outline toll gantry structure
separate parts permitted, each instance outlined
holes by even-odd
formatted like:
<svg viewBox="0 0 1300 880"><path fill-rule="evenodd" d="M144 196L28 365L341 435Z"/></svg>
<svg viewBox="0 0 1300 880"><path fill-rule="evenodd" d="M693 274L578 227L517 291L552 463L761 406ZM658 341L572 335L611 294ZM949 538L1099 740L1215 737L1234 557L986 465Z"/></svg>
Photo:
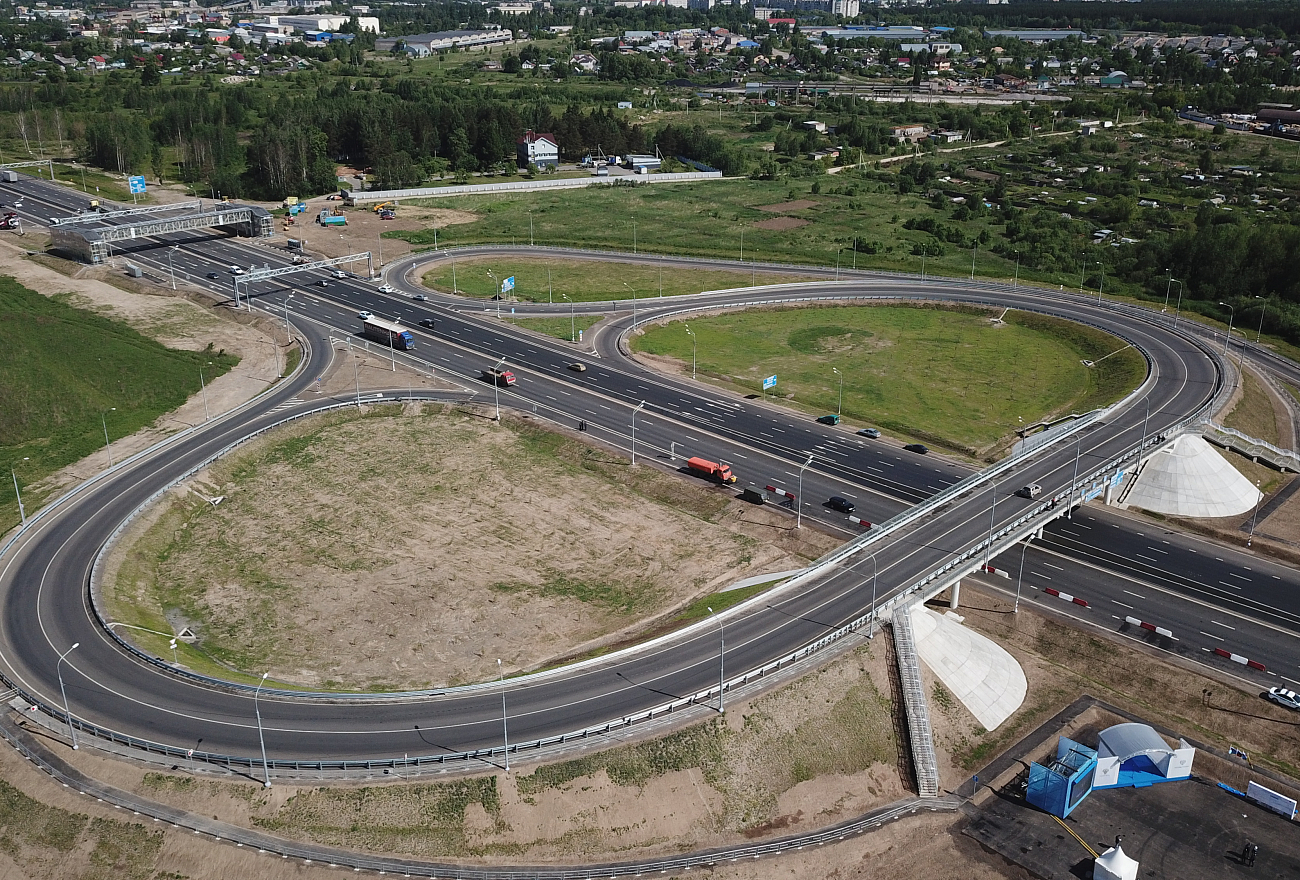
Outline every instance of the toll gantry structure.
<svg viewBox="0 0 1300 880"><path fill-rule="evenodd" d="M100 264L110 257L112 245L123 242L138 244L153 236L198 229L213 229L226 230L243 237L256 238L271 237L274 233L273 216L262 207L220 202L204 210L201 201L176 205L160 205L99 213L90 212L52 221L50 229L52 248L92 264ZM174 216L157 217L153 215L177 211L188 211Z"/></svg>

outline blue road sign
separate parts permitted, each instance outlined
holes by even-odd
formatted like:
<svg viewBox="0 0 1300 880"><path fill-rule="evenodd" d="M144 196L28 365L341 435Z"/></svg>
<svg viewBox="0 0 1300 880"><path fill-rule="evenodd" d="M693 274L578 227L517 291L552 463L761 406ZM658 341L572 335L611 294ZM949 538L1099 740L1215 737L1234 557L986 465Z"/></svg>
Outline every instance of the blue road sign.
<svg viewBox="0 0 1300 880"><path fill-rule="evenodd" d="M503 281L501 285L501 291L503 294L513 290L515 287L515 276L510 276Z"/></svg>
<svg viewBox="0 0 1300 880"><path fill-rule="evenodd" d="M146 192L146 184L144 176L131 176L128 178L129 190L132 194L142 194Z"/></svg>
<svg viewBox="0 0 1300 880"><path fill-rule="evenodd" d="M776 387L777 381L777 375L773 375L763 380L763 390L769 390Z"/></svg>

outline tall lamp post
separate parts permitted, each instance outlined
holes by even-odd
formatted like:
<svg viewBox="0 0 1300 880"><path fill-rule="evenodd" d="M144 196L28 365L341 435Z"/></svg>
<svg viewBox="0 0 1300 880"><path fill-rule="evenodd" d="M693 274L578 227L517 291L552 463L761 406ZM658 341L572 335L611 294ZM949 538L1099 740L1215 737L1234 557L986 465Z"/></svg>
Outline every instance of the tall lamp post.
<svg viewBox="0 0 1300 880"><path fill-rule="evenodd" d="M646 401L642 400L632 411L631 420L631 466L635 468L636 462L635 439L635 418L637 413L646 406Z"/></svg>
<svg viewBox="0 0 1300 880"><path fill-rule="evenodd" d="M13 480L17 502L20 512L21 525L24 527L26 526L25 512L20 494L19 485L16 476L16 468L11 466L11 475ZM28 461L30 457L24 457L22 461Z"/></svg>
<svg viewBox="0 0 1300 880"><path fill-rule="evenodd" d="M996 507L997 492L998 484L996 480L992 480L992 500L990 520L989 537L986 549L985 570L989 567L991 560L991 552L995 525Z"/></svg>
<svg viewBox="0 0 1300 880"><path fill-rule="evenodd" d="M723 696L723 692L725 681L725 628L720 617L715 613L711 607L706 608L718 623L720 629L719 694L718 710L720 714L725 713Z"/></svg>
<svg viewBox="0 0 1300 880"><path fill-rule="evenodd" d="M508 717L507 714L506 695L506 691L504 683L504 674L501 659L497 659L498 666L502 700L504 759L504 766L505 772L509 773Z"/></svg>
<svg viewBox="0 0 1300 880"><path fill-rule="evenodd" d="M500 421L499 394L500 380L498 375L499 371L503 368L506 360L504 356L493 366L492 374L494 389L495 419L499 424Z"/></svg>
<svg viewBox="0 0 1300 880"><path fill-rule="evenodd" d="M630 292L632 296L633 310L633 331L637 330L637 325L638 321L637 316L637 299L635 291L632 287L625 282L623 284Z"/></svg>
<svg viewBox="0 0 1300 880"><path fill-rule="evenodd" d="M1176 330L1181 308L1181 300L1184 288L1183 282L1173 278L1173 283L1178 283L1180 286L1180 290L1176 306L1176 311L1172 328Z"/></svg>
<svg viewBox="0 0 1300 880"><path fill-rule="evenodd" d="M831 367L834 373L839 376L839 388L837 408L837 415L842 414L843 377L843 374L836 367Z"/></svg>
<svg viewBox="0 0 1300 880"><path fill-rule="evenodd" d="M1253 542L1253 536L1255 529L1258 510L1264 496L1260 489L1260 481L1257 480L1255 484L1257 492L1257 499L1255 508L1252 514L1251 525L1247 543L1247 547L1251 547Z"/></svg>
<svg viewBox="0 0 1300 880"><path fill-rule="evenodd" d="M174 251L178 249L179 246L171 246L167 252L169 264L169 268L171 279L171 285L173 290L177 289L174 267L172 259Z"/></svg>
<svg viewBox="0 0 1300 880"><path fill-rule="evenodd" d="M499 284L494 274L491 270L487 270L487 274L493 281L493 287L494 293L493 298L496 303L497 318L500 319L501 315L500 309L501 299L501 292L499 289Z"/></svg>
<svg viewBox="0 0 1300 880"><path fill-rule="evenodd" d="M1028 547L1033 538L1032 532L1026 539L1023 546L1018 580L1014 606L1013 607L1013 613L1018 613L1018 608L1023 580L1023 575L1025 560L1025 556Z"/></svg>
<svg viewBox="0 0 1300 880"><path fill-rule="evenodd" d="M697 362L696 358L697 348L697 341L696 336L689 326L684 324L685 330L692 340L692 379L696 379L696 366Z"/></svg>
<svg viewBox="0 0 1300 880"><path fill-rule="evenodd" d="M1262 300L1260 320L1257 332L1257 345L1259 344L1262 336L1262 328L1267 306L1267 298L1260 296L1255 296L1255 299Z"/></svg>
<svg viewBox="0 0 1300 880"><path fill-rule="evenodd" d="M1097 265L1099 265L1101 274L1098 295L1097 304L1100 305L1102 300L1102 295L1104 288L1104 281L1105 277L1104 272L1104 263L1097 261Z"/></svg>
<svg viewBox="0 0 1300 880"><path fill-rule="evenodd" d="M804 470L810 465L813 460L813 456L811 454L800 469L798 475L798 491L796 499L796 510L797 514L796 525L797 529L801 528L801 514L803 501L802 494L802 481Z"/></svg>
<svg viewBox="0 0 1300 880"><path fill-rule="evenodd" d="M873 640L877 617L876 600L876 593L878 569L875 553L867 551L873 563L872 594L872 618L868 633L868 638Z"/></svg>
<svg viewBox="0 0 1300 880"><path fill-rule="evenodd" d="M270 672L263 673L260 683L255 690L255 714L257 722L259 735L259 740L264 768L264 787L270 789L272 785L269 774L269 764L267 758L260 712L259 700L260 692Z"/></svg>
<svg viewBox="0 0 1300 880"><path fill-rule="evenodd" d="M111 443L110 443L106 425L106 413L101 412L101 421L104 433L106 444L106 450L109 458L110 468L113 468L113 460L111 450ZM112 407L109 411L115 411L116 407Z"/></svg>
<svg viewBox="0 0 1300 880"><path fill-rule="evenodd" d="M1220 301L1218 304L1230 309L1230 320L1227 332L1225 336L1224 348L1223 352L1226 357L1228 354L1228 349L1235 317L1235 308L1230 304Z"/></svg>
<svg viewBox="0 0 1300 880"><path fill-rule="evenodd" d="M1081 438L1080 434L1076 432L1073 438L1076 443L1076 457L1073 474L1070 497L1066 515L1067 519L1072 520L1072 515L1074 498L1077 491L1077 478L1081 454Z"/></svg>
<svg viewBox="0 0 1300 880"><path fill-rule="evenodd" d="M570 303L571 309L571 343L576 343L576 320L574 310L574 304L568 295L561 293L562 298Z"/></svg>
<svg viewBox="0 0 1300 880"><path fill-rule="evenodd" d="M284 319L286 332L286 336L289 337L291 333L291 330L288 318L289 302L294 298L294 294L291 293L283 302L284 312Z"/></svg>
<svg viewBox="0 0 1300 880"><path fill-rule="evenodd" d="M1019 253L1017 249L1016 254L1016 259L1015 274L1013 280L1013 290L1018 288L1018 279L1019 257Z"/></svg>
<svg viewBox="0 0 1300 880"><path fill-rule="evenodd" d="M77 751L78 747L75 731L64 684L61 674L61 665L69 654L79 646L79 643L74 643L64 652L60 655L56 664L56 673L58 676L61 693L65 708L65 719L68 726L71 743L73 749Z"/></svg>

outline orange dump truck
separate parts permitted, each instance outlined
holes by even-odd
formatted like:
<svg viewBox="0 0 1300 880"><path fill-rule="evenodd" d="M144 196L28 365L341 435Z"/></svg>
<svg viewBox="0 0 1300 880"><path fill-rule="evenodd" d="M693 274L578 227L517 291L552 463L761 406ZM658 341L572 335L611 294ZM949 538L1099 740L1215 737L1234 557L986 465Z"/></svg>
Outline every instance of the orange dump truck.
<svg viewBox="0 0 1300 880"><path fill-rule="evenodd" d="M716 463L699 457L693 457L687 460L688 468L700 475L710 478L722 483L735 483L736 479L728 465Z"/></svg>

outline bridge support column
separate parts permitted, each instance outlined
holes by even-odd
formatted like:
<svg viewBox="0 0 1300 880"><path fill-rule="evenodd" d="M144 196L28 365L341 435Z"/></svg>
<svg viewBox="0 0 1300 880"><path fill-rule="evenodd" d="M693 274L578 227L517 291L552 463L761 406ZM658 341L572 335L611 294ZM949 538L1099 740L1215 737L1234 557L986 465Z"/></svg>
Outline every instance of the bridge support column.
<svg viewBox="0 0 1300 880"><path fill-rule="evenodd" d="M1042 540L1044 535L1044 527L1040 526L1034 534L1034 539Z"/></svg>
<svg viewBox="0 0 1300 880"><path fill-rule="evenodd" d="M949 609L957 609L959 606L959 602L961 582L957 581L949 587Z"/></svg>

